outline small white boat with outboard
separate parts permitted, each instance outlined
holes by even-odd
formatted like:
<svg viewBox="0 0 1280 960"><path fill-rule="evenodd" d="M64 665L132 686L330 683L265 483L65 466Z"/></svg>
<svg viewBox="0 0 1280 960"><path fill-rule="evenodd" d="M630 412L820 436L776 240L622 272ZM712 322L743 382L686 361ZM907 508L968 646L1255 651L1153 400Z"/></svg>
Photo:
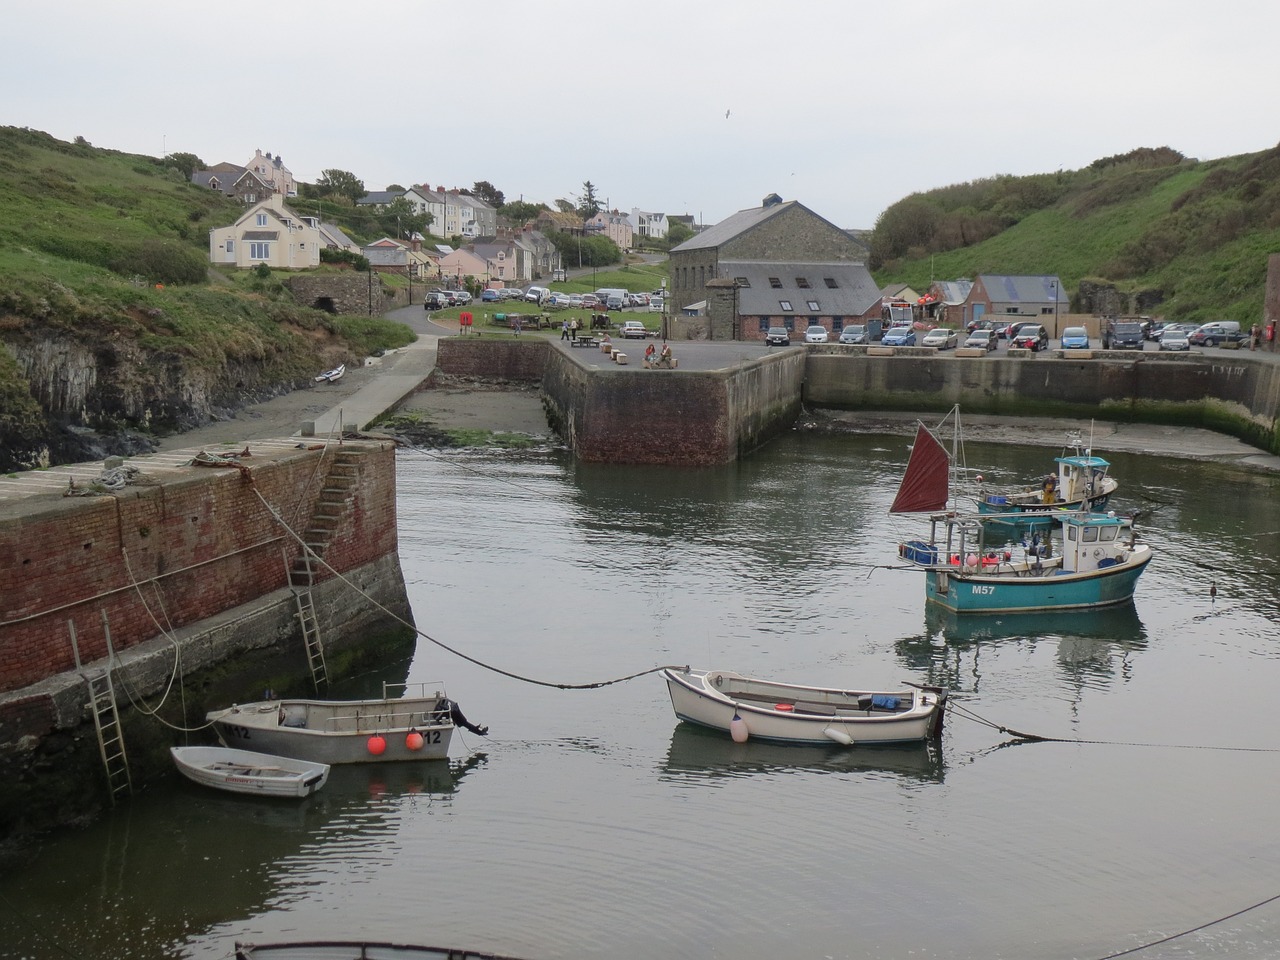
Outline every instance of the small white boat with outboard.
<svg viewBox="0 0 1280 960"><path fill-rule="evenodd" d="M179 771L193 782L217 789L240 794L285 798L301 798L309 796L324 786L329 774L329 765L245 750L214 746L170 747L171 754Z"/></svg>
<svg viewBox="0 0 1280 960"><path fill-rule="evenodd" d="M484 736L488 729L470 724L453 701L447 699L441 686L426 694L429 684L420 684L418 695L393 698L386 696L392 685L385 686L383 699L335 701L300 699L266 700L209 712L207 717L222 744L330 764L372 762L438 760L446 759L455 724Z"/></svg>
<svg viewBox="0 0 1280 960"><path fill-rule="evenodd" d="M734 672L666 668L662 672L678 719L729 733L737 743L752 739L783 743L855 745L905 743L941 735L947 691L939 687L912 684L890 691L852 690L791 684L747 677Z"/></svg>
<svg viewBox="0 0 1280 960"><path fill-rule="evenodd" d="M322 373L314 377L314 382L328 382L332 383L337 381L343 377L345 373L345 364L339 364L338 366Z"/></svg>
<svg viewBox="0 0 1280 960"><path fill-rule="evenodd" d="M384 942L315 940L267 944L240 942L235 943L235 960L519 960L514 958L477 950Z"/></svg>

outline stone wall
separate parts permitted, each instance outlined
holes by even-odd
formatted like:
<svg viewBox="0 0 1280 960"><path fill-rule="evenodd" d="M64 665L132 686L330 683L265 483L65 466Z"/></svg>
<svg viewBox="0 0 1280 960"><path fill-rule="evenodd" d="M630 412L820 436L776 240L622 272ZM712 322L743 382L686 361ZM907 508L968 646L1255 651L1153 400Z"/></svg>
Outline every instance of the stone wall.
<svg viewBox="0 0 1280 960"><path fill-rule="evenodd" d="M443 337L438 341L437 368L440 373L452 376L530 382L541 380L550 356L556 353L555 348L545 339L537 337L499 339L482 335L461 337Z"/></svg>
<svg viewBox="0 0 1280 960"><path fill-rule="evenodd" d="M301 305L339 314L366 315L379 315L393 308L407 304L407 291L398 291L384 286L376 271L345 272L288 277L283 281L297 302Z"/></svg>
<svg viewBox="0 0 1280 960"><path fill-rule="evenodd" d="M590 369L562 351L551 351L542 385L550 416L578 458L590 462L701 466L722 465L754 449L794 421L800 410L800 390L806 361L802 353L781 354L742 364L729 371L647 371L640 368Z"/></svg>
<svg viewBox="0 0 1280 960"><path fill-rule="evenodd" d="M805 390L805 403L836 408L944 411L958 402L966 412L1014 415L1037 415L1171 423L1212 429L1233 435L1271 453L1280 453L1276 429L1280 400L1280 366L1243 352L1173 355L1097 351L1089 359L1065 359L1060 352L1016 358L971 358L940 354L875 356L857 348L826 347L810 351Z"/></svg>

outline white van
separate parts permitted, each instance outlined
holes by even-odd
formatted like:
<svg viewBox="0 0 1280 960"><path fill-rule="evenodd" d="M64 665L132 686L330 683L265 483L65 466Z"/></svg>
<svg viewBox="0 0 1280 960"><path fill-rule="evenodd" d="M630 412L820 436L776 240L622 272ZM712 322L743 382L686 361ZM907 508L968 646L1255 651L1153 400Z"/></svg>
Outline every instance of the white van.
<svg viewBox="0 0 1280 960"><path fill-rule="evenodd" d="M610 309L621 309L629 304L629 294L627 290L618 288L603 288L595 291L595 295L599 299L601 303ZM619 302L616 308L608 307L609 302L611 298L615 299Z"/></svg>
<svg viewBox="0 0 1280 960"><path fill-rule="evenodd" d="M529 286L525 292L524 299L528 302L533 302L541 305L550 295L549 289L538 286Z"/></svg>

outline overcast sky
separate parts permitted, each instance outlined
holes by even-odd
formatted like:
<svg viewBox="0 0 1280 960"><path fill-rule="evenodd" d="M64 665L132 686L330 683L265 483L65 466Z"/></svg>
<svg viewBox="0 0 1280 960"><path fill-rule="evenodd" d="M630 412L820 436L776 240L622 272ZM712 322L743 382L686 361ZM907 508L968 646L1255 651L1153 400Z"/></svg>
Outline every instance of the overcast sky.
<svg viewBox="0 0 1280 960"><path fill-rule="evenodd" d="M886 207L914 192L1004 173L1019 175L1085 167L1090 161L1144 146L1167 146L1204 160L1267 149L1280 141L1280 6L1273 0L1072 0L891 0L874 4L855 0L650 0L638 4L603 0L386 0L368 5L321 0L195 4L172 0L64 0L57 4L4 4L0 122L142 155L191 152L208 162L247 163L256 148L279 155L299 180L314 181L326 167L351 171L372 191L394 183L466 188L485 179L514 200L575 199L588 179L611 207L690 214L712 224L776 191L843 227L870 228Z"/></svg>

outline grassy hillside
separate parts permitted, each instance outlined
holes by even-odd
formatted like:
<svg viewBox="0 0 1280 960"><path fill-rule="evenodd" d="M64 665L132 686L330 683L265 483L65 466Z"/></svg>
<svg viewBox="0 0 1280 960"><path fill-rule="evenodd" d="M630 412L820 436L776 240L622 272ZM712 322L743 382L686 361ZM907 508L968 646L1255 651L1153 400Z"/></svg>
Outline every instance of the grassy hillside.
<svg viewBox="0 0 1280 960"><path fill-rule="evenodd" d="M230 390L270 392L305 380L336 357L357 357L411 340L408 329L376 318L335 316L296 305L276 279L249 271L211 272L207 254L209 228L233 221L243 208L216 192L192 186L181 172L156 159L59 141L38 131L0 127L0 340L18 353L22 345L47 339L72 343L97 358L97 385L109 394L113 368L125 356L154 358L154 371L145 362L128 371L146 394L197 375L218 390L221 376ZM54 420L73 422L79 412L42 410L33 403L21 366L7 354L0 363L0 445L25 444L49 430ZM104 407L78 414L100 429L138 426L129 413ZM169 430L177 423L147 418L146 430Z"/></svg>
<svg viewBox="0 0 1280 960"><path fill-rule="evenodd" d="M1260 321L1268 254L1280 251L1280 147L1260 153L1205 162L1186 159L1165 147L1099 160L1085 170L1022 178L1004 177L913 195L884 211L873 234L873 268L880 283L905 282L924 290L932 279L972 278L979 274L1057 274L1073 296L1073 309L1091 313L1093 305L1079 295L1082 287L1112 287L1154 313L1186 321L1233 319L1247 325Z"/></svg>

